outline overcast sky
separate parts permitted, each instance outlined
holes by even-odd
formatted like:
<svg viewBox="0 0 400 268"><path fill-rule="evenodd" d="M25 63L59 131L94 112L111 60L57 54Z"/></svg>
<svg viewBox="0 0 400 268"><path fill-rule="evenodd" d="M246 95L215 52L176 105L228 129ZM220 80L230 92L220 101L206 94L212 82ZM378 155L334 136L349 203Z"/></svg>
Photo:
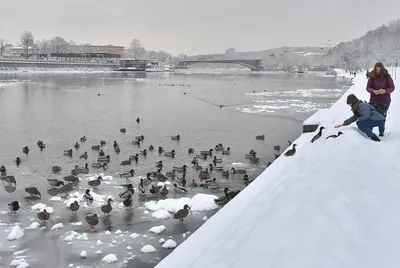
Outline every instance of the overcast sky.
<svg viewBox="0 0 400 268"><path fill-rule="evenodd" d="M25 30L30 30L37 39L49 38L59 35L67 40L73 40L79 43L128 45L132 38L138 38L147 49L161 49L174 54L180 53L195 54L221 52L230 47L235 47L237 51L249 51L260 50L282 46L322 46L330 37L334 43L359 37L369 30L400 17L400 0L373 1L369 0L280 0L276 1L262 0L140 0L37 0L33 1L23 0L1 0L0 9L0 36L15 45L19 42L20 34Z"/></svg>

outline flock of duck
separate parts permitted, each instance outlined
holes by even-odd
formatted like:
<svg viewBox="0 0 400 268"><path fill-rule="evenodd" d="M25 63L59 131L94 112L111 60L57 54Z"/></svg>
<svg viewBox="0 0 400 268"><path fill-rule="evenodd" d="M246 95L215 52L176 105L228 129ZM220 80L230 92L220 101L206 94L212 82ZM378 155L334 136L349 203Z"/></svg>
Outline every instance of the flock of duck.
<svg viewBox="0 0 400 268"><path fill-rule="evenodd" d="M218 158L218 154L223 155L230 155L231 151L230 147L225 148L220 142L212 149L201 151L197 153L192 147L188 151L188 155L194 155L192 162L191 160L192 167L198 174L201 183L197 183L194 178L188 186L191 187L201 187L205 189L219 189L220 187L215 177L211 179L212 172L220 172L223 177L228 178L232 174L237 174L242 175L245 187L253 181L249 179L246 169L236 169L233 167L228 171L222 166L217 165L223 162L223 158ZM137 188L140 195L150 194L159 198L166 198L169 193L166 184L159 184L159 182L165 183L169 180L173 180L173 192L183 194L187 193L187 183L186 176L188 169L187 165L179 166L175 166L169 171L163 174L163 160L159 160L154 163L156 171L147 173L146 176L141 178ZM67 193L73 191L80 180L77 176L80 174L89 174L89 164L87 163L80 168L77 164L71 171L71 175L65 176L63 180L53 179L48 179L47 182L52 189L59 193ZM135 190L132 183L128 183L130 179L136 174L134 169L130 169L118 175L127 180L127 184L123 184L124 190L118 195L123 201L124 206L127 211L131 209L133 205L133 197ZM133 162L138 163L139 157L146 157L148 153L155 151L167 158L173 159L176 154L175 150L167 151L160 146L156 149L152 144L146 149L142 150L137 154L131 155L127 160L123 160L120 164L122 166L130 166ZM111 160L111 156L105 154L102 148L106 143L106 141L101 140L99 145L90 146L92 150L98 152L97 162L91 164L91 168L100 169L106 171ZM235 197L241 190L234 191L224 187L224 195L214 200L216 204L223 206ZM6 167L0 166L1 180L16 188L17 182L15 177L11 175L7 175L7 171ZM182 209L178 210L172 217L181 221L189 215L190 207L186 204ZM97 213L87 215L85 219L92 231L99 222ZM115 201L109 197L106 204L100 207L105 216L109 216L113 208L111 204ZM41 198L41 194L37 187L27 187L24 191L31 195L27 198ZM258 164L259 160L256 151L252 150L244 156L254 164ZM88 186L95 189L100 186L103 179L101 175L95 179L87 182ZM8 206L11 214L15 214L19 210L20 206L19 201L12 201ZM44 222L50 218L50 214L45 209L36 215L41 222ZM94 199L90 189L86 189L83 199L89 204L93 203ZM75 201L68 206L72 213L77 213L80 207L79 202ZM132 144L138 146L144 141L145 137L141 135L136 137ZM77 151L81 145L87 141L87 137L83 136L74 146ZM286 152L284 156L291 156L295 154L296 150L296 144L293 144L293 148ZM63 155L70 157L74 154L73 149L63 150ZM113 145L114 152L119 154L120 148L118 143L114 140ZM38 141L37 145L41 151L45 150L46 144L42 141ZM61 167L57 166L52 166L52 173L57 174L61 172ZM209 159L212 161L206 166L200 166L199 160L207 161ZM30 150L27 145L21 151L28 156ZM78 157L87 160L89 152L85 152ZM171 136L171 140L178 141L181 139L181 135ZM273 148L279 153L274 156L277 158L281 149L278 144ZM260 135L255 138L260 141L265 139L265 135ZM21 163L21 159L17 157L15 162L18 167ZM126 133L126 128L121 128L120 133ZM137 118L137 124L141 120ZM272 163L268 162L267 167Z"/></svg>

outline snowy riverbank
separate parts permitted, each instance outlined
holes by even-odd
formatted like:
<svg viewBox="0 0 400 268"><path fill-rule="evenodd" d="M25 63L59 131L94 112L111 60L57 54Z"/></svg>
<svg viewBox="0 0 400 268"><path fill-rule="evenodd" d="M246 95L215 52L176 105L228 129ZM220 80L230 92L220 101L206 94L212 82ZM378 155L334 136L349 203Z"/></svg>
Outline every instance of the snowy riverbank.
<svg viewBox="0 0 400 268"><path fill-rule="evenodd" d="M397 250L400 245L400 218L397 212L400 199L399 163L400 153L400 123L396 118L400 111L400 83L396 83L397 89L392 95L392 105L389 112L385 136L380 143L375 143L361 135L355 124L339 130L345 134L336 139L324 138L339 131L332 126L341 123L352 114L345 101L348 94L353 93L363 100L368 100L369 96L365 89L366 77L360 74L354 80L354 85L329 109L325 111L319 121L326 129L321 139L312 144L308 142L316 133L303 134L294 142L298 145L296 154L291 157L280 157L236 198L217 213L160 263L157 267L219 267L311 268L328 267L399 267L400 263Z"/></svg>

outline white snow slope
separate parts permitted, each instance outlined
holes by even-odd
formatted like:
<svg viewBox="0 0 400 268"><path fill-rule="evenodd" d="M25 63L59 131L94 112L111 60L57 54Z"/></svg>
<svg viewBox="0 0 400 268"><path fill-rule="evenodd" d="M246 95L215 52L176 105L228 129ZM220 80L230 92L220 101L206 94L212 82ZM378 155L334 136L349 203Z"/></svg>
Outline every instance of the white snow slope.
<svg viewBox="0 0 400 268"><path fill-rule="evenodd" d="M360 74L354 80L355 84L327 113L321 124L327 128L322 137L313 144L309 142L315 133L302 134L295 142L298 146L296 154L292 157L280 157L251 184L178 247L159 264L158 268L180 267L201 268L206 267L231 268L235 267L254 268L338 268L375 267L396 268L400 267L400 206L400 119L400 82L392 95L392 103L387 120L386 135L380 143L373 142L360 134L355 124L339 129L345 134L336 139L325 140L325 136L339 132L333 126L341 123L352 114L346 103L347 94L353 93L361 99L369 101L369 96L365 89L366 85L366 77Z"/></svg>

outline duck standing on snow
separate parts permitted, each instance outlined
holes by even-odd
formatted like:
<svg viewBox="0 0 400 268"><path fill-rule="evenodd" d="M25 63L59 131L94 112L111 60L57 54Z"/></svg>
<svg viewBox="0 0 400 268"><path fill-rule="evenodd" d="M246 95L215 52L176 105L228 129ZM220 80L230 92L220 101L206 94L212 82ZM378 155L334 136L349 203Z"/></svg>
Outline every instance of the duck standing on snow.
<svg viewBox="0 0 400 268"><path fill-rule="evenodd" d="M126 197L130 195L131 197L134 193L134 189L132 184L128 184L127 186L127 190L119 194L119 196L121 199L128 198Z"/></svg>
<svg viewBox="0 0 400 268"><path fill-rule="evenodd" d="M287 156L293 156L296 152L296 148L294 148L298 145L294 144L293 143L293 148L288 150L284 155Z"/></svg>
<svg viewBox="0 0 400 268"><path fill-rule="evenodd" d="M132 196L130 193L123 202L124 205L126 210L130 210L132 208L133 204Z"/></svg>
<svg viewBox="0 0 400 268"><path fill-rule="evenodd" d="M25 187L25 192L29 193L31 196L35 196L41 198L41 194L37 188L35 187L27 187L26 189Z"/></svg>
<svg viewBox="0 0 400 268"><path fill-rule="evenodd" d="M189 215L189 211L190 209L188 205L186 204L185 204L183 209L178 210L173 216L174 219L179 219L181 222L185 220L183 219Z"/></svg>
<svg viewBox="0 0 400 268"><path fill-rule="evenodd" d="M124 173L120 174L120 177L126 178L126 179L130 178L134 176L135 172L132 168L129 172Z"/></svg>
<svg viewBox="0 0 400 268"><path fill-rule="evenodd" d="M38 219L42 222L44 222L49 219L50 215L46 210L45 208L43 211L43 212L38 213L37 215Z"/></svg>
<svg viewBox="0 0 400 268"><path fill-rule="evenodd" d="M97 214L92 214L94 215L89 215L85 217L85 221L89 224L91 232L92 231L94 231L94 226L96 226L99 222L99 220Z"/></svg>
<svg viewBox="0 0 400 268"><path fill-rule="evenodd" d="M24 146L22 150L24 154L28 155L29 154L29 150L28 146L25 146L25 148Z"/></svg>
<svg viewBox="0 0 400 268"><path fill-rule="evenodd" d="M9 204L8 205L8 206L10 213L14 215L16 212L17 211L19 210L20 206L18 201L14 201Z"/></svg>
<svg viewBox="0 0 400 268"><path fill-rule="evenodd" d="M172 185L176 188L174 188L174 192L179 193L187 193L187 190L185 188L179 187L178 187L176 183Z"/></svg>
<svg viewBox="0 0 400 268"><path fill-rule="evenodd" d="M92 203L93 203L94 199L92 195L90 194L90 190L88 189L86 189L85 193L83 197L83 198L87 203L88 205Z"/></svg>
<svg viewBox="0 0 400 268"><path fill-rule="evenodd" d="M327 139L332 138L336 138L343 134L340 130L337 135L331 135L326 138Z"/></svg>
<svg viewBox="0 0 400 268"><path fill-rule="evenodd" d="M77 214L76 213L79 209L80 207L78 202L76 201L74 201L74 202L70 204L69 208L72 212L73 213Z"/></svg>
<svg viewBox="0 0 400 268"><path fill-rule="evenodd" d="M101 176L98 176L98 178L94 180L90 180L88 183L89 186L94 187L98 187L101 183L102 179L103 180Z"/></svg>
<svg viewBox="0 0 400 268"><path fill-rule="evenodd" d="M108 198L107 203L107 204L102 206L101 209L102 212L108 216L110 215L110 213L112 210L111 202L112 202L114 201L110 198Z"/></svg>
<svg viewBox="0 0 400 268"><path fill-rule="evenodd" d="M322 135L322 130L325 129L323 126L321 126L318 133L314 136L310 142L312 143L319 139Z"/></svg>

